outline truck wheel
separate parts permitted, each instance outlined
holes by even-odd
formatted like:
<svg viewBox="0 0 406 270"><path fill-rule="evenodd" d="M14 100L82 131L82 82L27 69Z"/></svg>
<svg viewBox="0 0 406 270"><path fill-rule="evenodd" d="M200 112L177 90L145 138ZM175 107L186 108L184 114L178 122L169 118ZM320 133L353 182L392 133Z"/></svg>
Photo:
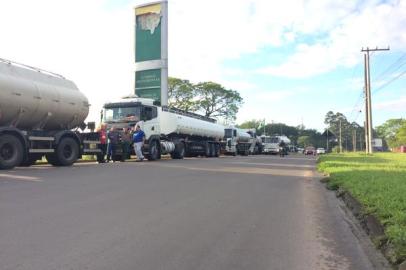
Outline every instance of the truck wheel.
<svg viewBox="0 0 406 270"><path fill-rule="evenodd" d="M70 166L75 162L77 161L79 154L79 148L78 144L74 139L69 137L66 137L61 140L57 146L56 151L56 157L57 161L59 164L59 166Z"/></svg>
<svg viewBox="0 0 406 270"><path fill-rule="evenodd" d="M178 142L180 143L175 144L175 149L171 154L172 159L183 159L183 158L185 154L185 147L183 142Z"/></svg>
<svg viewBox="0 0 406 270"><path fill-rule="evenodd" d="M16 166L20 165L23 159L23 146L20 140L14 136L12 135L5 134L5 135L0 136L0 169L11 169L15 167Z"/></svg>
<svg viewBox="0 0 406 270"><path fill-rule="evenodd" d="M56 155L54 154L47 154L46 157L48 163L54 166L61 166L57 159Z"/></svg>
<svg viewBox="0 0 406 270"><path fill-rule="evenodd" d="M160 159L160 155L158 146L158 142L155 140L154 140L150 143L149 148L149 154L147 155L147 159L151 161L153 161L159 159Z"/></svg>
<svg viewBox="0 0 406 270"><path fill-rule="evenodd" d="M211 142L210 148L211 152L210 155L211 157L215 157L216 155L216 144L212 143Z"/></svg>
<svg viewBox="0 0 406 270"><path fill-rule="evenodd" d="M24 161L23 160L19 166L26 167L28 167L34 165L38 159L41 159L41 156L29 155L31 156L28 156Z"/></svg>
<svg viewBox="0 0 406 270"><path fill-rule="evenodd" d="M215 150L214 155L215 157L219 157L220 155L220 145L216 144L214 146L214 152Z"/></svg>
<svg viewBox="0 0 406 270"><path fill-rule="evenodd" d="M211 145L210 143L206 143L205 146L205 156L207 157L211 157L212 150L211 149Z"/></svg>

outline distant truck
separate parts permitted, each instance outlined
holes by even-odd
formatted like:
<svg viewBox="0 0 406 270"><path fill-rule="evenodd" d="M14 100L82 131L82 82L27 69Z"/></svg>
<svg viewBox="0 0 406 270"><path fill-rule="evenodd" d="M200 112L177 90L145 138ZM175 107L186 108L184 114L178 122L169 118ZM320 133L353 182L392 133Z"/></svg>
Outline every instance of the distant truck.
<svg viewBox="0 0 406 270"><path fill-rule="evenodd" d="M55 166L70 166L83 155L100 155L101 152L98 147L99 142L99 134L95 132L77 132L78 128L86 128L85 120L89 111L89 104L87 98L81 93L73 82L57 74L11 61L0 59L0 169L11 169L17 166L29 166L45 156L49 163Z"/></svg>
<svg viewBox="0 0 406 270"><path fill-rule="evenodd" d="M262 151L262 143L260 139L256 134L255 129L241 129L234 127L225 128L225 135L224 140L225 144L224 149L224 153L230 155L241 155L260 154Z"/></svg>
<svg viewBox="0 0 406 270"><path fill-rule="evenodd" d="M254 155L261 154L263 150L263 144L260 136L257 135L256 130L255 128L251 129L245 129L246 132L250 135L252 139L251 144L249 151L249 153Z"/></svg>
<svg viewBox="0 0 406 270"><path fill-rule="evenodd" d="M216 120L196 114L164 106L158 106L152 99L142 98L132 95L118 100L109 102L104 105L103 112L103 122L107 125L107 129L114 128L118 130L139 125L146 135L146 142L143 147L143 152L148 160L156 160L161 158L161 155L170 154L173 159L182 159L186 156L190 157L195 156L218 157L220 154L221 143L224 136L224 127L216 122ZM117 151L113 154L117 159L121 158L121 150L117 147Z"/></svg>
<svg viewBox="0 0 406 270"><path fill-rule="evenodd" d="M283 135L281 136L277 135L273 136L268 136L262 135L261 138L263 145L263 153L266 154L279 154L280 150L280 146L279 146L282 141L285 143L286 147L288 147L288 146L291 142L289 138Z"/></svg>
<svg viewBox="0 0 406 270"><path fill-rule="evenodd" d="M250 153L250 148L252 144L252 138L250 134L249 134L244 130L238 128L232 127L228 127L230 128L225 128L225 133L224 140L225 144L224 149L224 153L227 155L234 155L232 156L241 155L249 155Z"/></svg>

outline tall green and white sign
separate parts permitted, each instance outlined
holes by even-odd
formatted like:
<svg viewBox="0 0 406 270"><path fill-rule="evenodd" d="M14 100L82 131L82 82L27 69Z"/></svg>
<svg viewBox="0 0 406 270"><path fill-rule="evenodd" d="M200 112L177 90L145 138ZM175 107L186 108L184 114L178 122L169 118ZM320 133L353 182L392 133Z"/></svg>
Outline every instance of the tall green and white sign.
<svg viewBox="0 0 406 270"><path fill-rule="evenodd" d="M151 98L159 102L163 105L167 105L168 101L168 9L168 5L167 1L162 1L141 5L135 7L135 94L140 97Z"/></svg>

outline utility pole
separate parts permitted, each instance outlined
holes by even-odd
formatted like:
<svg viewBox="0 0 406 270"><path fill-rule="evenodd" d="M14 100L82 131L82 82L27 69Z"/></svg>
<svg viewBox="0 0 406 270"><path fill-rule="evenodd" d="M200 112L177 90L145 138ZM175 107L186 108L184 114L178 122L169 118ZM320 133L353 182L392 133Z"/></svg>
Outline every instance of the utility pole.
<svg viewBox="0 0 406 270"><path fill-rule="evenodd" d="M327 128L326 132L327 132L326 147L326 152L328 152L329 148L329 133L328 135L329 129Z"/></svg>
<svg viewBox="0 0 406 270"><path fill-rule="evenodd" d="M356 152L356 147L357 149L356 144L356 129L354 129L353 132L353 152Z"/></svg>
<svg viewBox="0 0 406 270"><path fill-rule="evenodd" d="M341 122L341 118L339 121L339 142L340 146L339 144L340 153L342 153L342 137Z"/></svg>
<svg viewBox="0 0 406 270"><path fill-rule="evenodd" d="M370 49L368 46L366 49L362 48L361 52L366 52L364 55L364 64L365 72L364 70L365 81L366 113L366 123L365 127L366 135L366 152L367 154L371 154L373 153L372 142L372 135L373 137L372 130L372 119L371 96L371 91L370 68L370 56L369 52L372 51L387 51L391 49L389 47L384 49L382 49L377 47L374 49Z"/></svg>

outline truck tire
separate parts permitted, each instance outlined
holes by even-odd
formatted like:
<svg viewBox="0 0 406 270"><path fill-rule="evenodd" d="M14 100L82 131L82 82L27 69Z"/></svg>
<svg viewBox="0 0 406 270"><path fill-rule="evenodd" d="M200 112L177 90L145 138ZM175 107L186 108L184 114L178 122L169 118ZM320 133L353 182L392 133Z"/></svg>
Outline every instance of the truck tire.
<svg viewBox="0 0 406 270"><path fill-rule="evenodd" d="M205 156L207 157L211 157L211 152L212 154L211 148L211 144L207 142L205 145Z"/></svg>
<svg viewBox="0 0 406 270"><path fill-rule="evenodd" d="M23 159L23 146L20 140L14 136L12 135L6 134L0 136L0 169L11 169L15 167L16 166L20 165Z"/></svg>
<svg viewBox="0 0 406 270"><path fill-rule="evenodd" d="M56 155L54 154L47 154L46 157L48 163L54 166L61 166L57 159Z"/></svg>
<svg viewBox="0 0 406 270"><path fill-rule="evenodd" d="M210 143L210 157L215 157L216 147L217 146L213 143Z"/></svg>
<svg viewBox="0 0 406 270"><path fill-rule="evenodd" d="M220 155L220 145L219 144L215 144L214 150L215 149L214 155L215 157L219 157Z"/></svg>
<svg viewBox="0 0 406 270"><path fill-rule="evenodd" d="M21 162L19 166L26 167L28 167L34 165L38 159L41 159L41 156L35 155L29 155L26 159Z"/></svg>
<svg viewBox="0 0 406 270"><path fill-rule="evenodd" d="M77 142L72 138L68 137L66 137L61 139L61 140L57 146L55 155L57 163L61 166L70 166L75 162L76 162L79 156L79 146Z"/></svg>
<svg viewBox="0 0 406 270"><path fill-rule="evenodd" d="M149 154L146 156L148 160L153 161L160 159L160 153L159 149L158 142L157 140L153 140L149 145Z"/></svg>
<svg viewBox="0 0 406 270"><path fill-rule="evenodd" d="M171 154L172 159L183 159L183 158L185 154L185 146L183 142L178 142L180 143L175 144L175 149Z"/></svg>

